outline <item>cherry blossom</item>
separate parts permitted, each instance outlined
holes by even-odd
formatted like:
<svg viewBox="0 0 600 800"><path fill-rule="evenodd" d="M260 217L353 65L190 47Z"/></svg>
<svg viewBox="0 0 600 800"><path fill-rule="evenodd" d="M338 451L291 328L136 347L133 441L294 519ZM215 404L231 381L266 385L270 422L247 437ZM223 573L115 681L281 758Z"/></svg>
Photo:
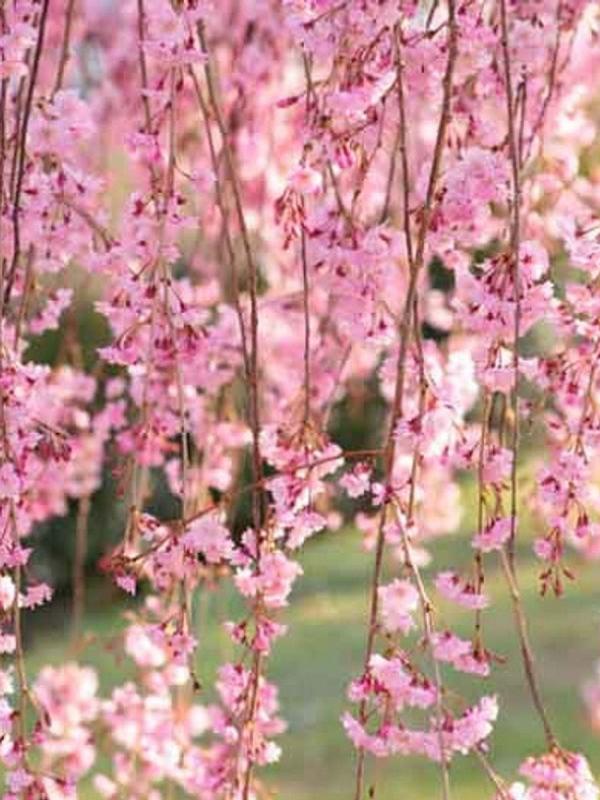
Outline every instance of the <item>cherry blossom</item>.
<svg viewBox="0 0 600 800"><path fill-rule="evenodd" d="M574 566L600 557L599 274L598 172L591 160L597 138L598 4L592 0L445 0L428 4L410 0L229 0L13 1L0 10L0 650L0 759L5 769L5 800L75 798L82 780L91 780L100 797L159 800L166 792L206 800L249 800L267 792L261 768L279 759L285 712L270 676L270 657L284 635L296 635L285 613L300 593L306 549L320 536L344 536L343 525L359 528L371 574L363 665L339 664L350 685L342 726L356 751L355 797L363 798L371 759L419 756L437 763L443 800L451 798L450 761L461 754L481 763L503 797L525 800L593 800L599 793L584 756L569 752L546 709L520 592L521 543L531 525L542 595L578 591ZM498 658L485 647L497 596L485 588L489 566L499 567L511 603L527 687L547 745L545 754L524 760L517 784L497 775L487 743L504 714L493 687ZM115 516L123 535L104 550L100 567L128 597L127 627L111 646L130 661L136 677L106 691L89 665L82 631L87 531L97 492L110 484L116 483ZM70 513L75 517L74 650L80 658L29 675L22 620L54 596L32 553L39 534ZM237 610L222 624L232 655L208 676L211 691L201 695L198 671L205 653L197 621L202 598L224 585L238 594ZM106 333L91 346L80 320L89 318ZM464 527L473 534L466 562L455 534ZM473 631L459 636L448 622L456 610ZM349 447L349 418L359 422L365 440ZM439 537L451 539L453 563L439 561ZM596 723L598 691L593 681L584 693ZM455 691L456 670L472 686L473 696ZM464 484L474 489L471 508L463 507ZM58 352L39 356L51 340Z"/></svg>

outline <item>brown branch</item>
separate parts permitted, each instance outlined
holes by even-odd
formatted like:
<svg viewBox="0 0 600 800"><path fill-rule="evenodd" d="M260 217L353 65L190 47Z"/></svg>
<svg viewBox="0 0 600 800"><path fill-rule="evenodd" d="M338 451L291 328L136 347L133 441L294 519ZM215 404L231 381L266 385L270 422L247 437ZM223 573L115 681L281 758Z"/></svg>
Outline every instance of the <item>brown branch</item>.
<svg viewBox="0 0 600 800"><path fill-rule="evenodd" d="M423 266L426 238L433 209L433 205L449 121L454 69L457 56L457 40L458 34L455 16L455 0L448 0L448 54L443 83L442 105L424 206L422 212L415 259L410 265L409 282L400 329L400 339L396 373L395 391L385 449L384 462L385 486L389 487L392 476L395 452L395 441L394 434L398 420L402 418L407 357L411 331L411 322L416 295L418 277ZM385 501L378 527L371 590L368 633L363 669L367 669L373 650L378 610L378 593L383 565L387 503ZM365 753L363 748L358 750L354 799L360 800L363 782ZM359 709L359 719L362 725L366 722L366 701L362 700Z"/></svg>
<svg viewBox="0 0 600 800"><path fill-rule="evenodd" d="M51 97L61 90L67 65L70 58L70 43L75 4L75 0L69 0L67 8L65 12L65 19L61 49L56 77Z"/></svg>
<svg viewBox="0 0 600 800"><path fill-rule="evenodd" d="M508 547L509 561L514 568L514 559L518 496L517 466L519 445L518 404L518 386L519 354L518 345L520 337L521 311L520 252L521 175L520 177L517 137L508 35L508 24L506 6L506 0L500 0L501 36L506 94L506 104L508 124L508 141L513 195L511 205L510 242L513 264L514 302L513 352L512 366L514 373L512 399L513 422L511 447L513 456L511 470L511 531Z"/></svg>
<svg viewBox="0 0 600 800"><path fill-rule="evenodd" d="M538 132L542 131L541 141L543 142L543 128L548 109L552 100L556 86L559 69L558 66L562 33L560 21L564 1L560 0L557 6L556 19L556 34L552 52L548 84L548 88L537 118L532 128L528 144L528 155L530 155L534 140Z"/></svg>
<svg viewBox="0 0 600 800"><path fill-rule="evenodd" d="M76 522L75 541L75 547L72 576L72 591L73 595L72 608L71 637L72 647L76 648L81 641L83 622L83 617L85 609L85 564L87 549L88 528L91 504L89 494L79 498Z"/></svg>
<svg viewBox="0 0 600 800"><path fill-rule="evenodd" d="M541 719L549 751L558 744L552 729L537 681L534 655L529 636L527 619L523 607L520 592L513 569L506 552L503 548L501 554L501 561L503 570L510 592L513 608L513 612L520 640L522 660L533 703Z"/></svg>
<svg viewBox="0 0 600 800"><path fill-rule="evenodd" d="M238 177L226 127L216 89L216 84L203 27L199 24L198 33L205 60L204 70L211 107L222 141L222 146L238 219L247 265L249 282L250 314L250 412L253 441L253 468L257 479L262 476L262 461L259 442L260 432L260 422L258 398L258 270L251 247L249 233L246 223ZM258 537L262 526L262 515L260 495L257 495L253 502L254 523Z"/></svg>
<svg viewBox="0 0 600 800"><path fill-rule="evenodd" d="M23 121L20 132L20 141L17 149L16 170L16 180L12 214L13 236L13 251L11 263L6 282L4 303L9 301L16 274L20 253L20 202L25 169L28 127L33 103L33 99L42 53L49 4L49 0L43 0L42 8L39 21L38 32L25 102Z"/></svg>
<svg viewBox="0 0 600 800"><path fill-rule="evenodd" d="M204 123L211 162L215 178L215 196L223 223L223 236L229 264L229 270L231 277L231 286L233 290L233 301L238 321L242 346L242 356L246 378L249 383L250 367L250 360L247 331L240 300L238 268L229 221L229 211L219 174L220 168L216 147L212 130L209 109L203 94L195 71L190 67L189 71L197 97Z"/></svg>
<svg viewBox="0 0 600 800"><path fill-rule="evenodd" d="M512 425L512 460L510 482L511 524L510 537L505 550L501 551L503 569L510 591L525 673L534 705L541 719L548 744L550 748L556 743L541 697L535 670L533 653L529 640L525 613L521 601L516 570L515 555L518 496L519 415L518 398L519 366L519 346L521 317L520 247L521 237L521 179L514 104L509 43L509 33L506 0L500 0L501 44L503 60L508 131L508 142L513 194L511 206L510 242L513 262L514 300L513 358Z"/></svg>
<svg viewBox="0 0 600 800"><path fill-rule="evenodd" d="M309 282L306 243L306 234L303 226L301 232L301 260L302 266L303 300L304 336L304 353L303 357L304 365L304 426L309 425L311 414L311 376L310 361L311 339L309 303Z"/></svg>
<svg viewBox="0 0 600 800"><path fill-rule="evenodd" d="M259 324L258 307L258 269L252 249L243 206L242 195L228 133L217 93L216 80L213 71L203 24L200 23L197 30L202 51L205 58L204 73L211 107L221 138L226 167L232 192L246 260L250 301L250 342L249 365L250 423L252 434L252 464L254 481L257 485L252 494L252 507L253 523L257 540L257 548L256 571L260 572L261 551L264 537L263 525L264 509L264 495L259 485L263 478L263 468L260 447L260 422L258 372L258 328ZM254 652L249 699L246 716L240 736L241 744L245 730L253 735L252 723L256 713L258 698L258 692L262 669L263 653ZM250 751L242 780L242 800L249 800L254 761ZM258 609L261 602L260 595L256 601Z"/></svg>
<svg viewBox="0 0 600 800"><path fill-rule="evenodd" d="M450 800L451 795L448 762L444 749L443 734L443 688L440 665L435 657L432 641L434 626L431 604L420 572L411 555L407 531L414 519L417 480L420 457L420 448L417 442L413 455L411 467L409 498L406 515L406 526L400 524L405 560L417 585L424 621L423 625L426 645L429 649L434 675L434 681L436 688L436 708L439 744L440 748L440 764L443 800ZM418 351L419 377L420 382L418 416L422 419L426 411L427 382L425 371L425 361L422 345L417 299L415 295L413 313L415 342Z"/></svg>
<svg viewBox="0 0 600 800"><path fill-rule="evenodd" d="M401 28L395 28L395 42L397 65L397 78L396 83L400 123L399 130L399 147L401 156L403 201L403 227L409 265L412 269L414 259L413 246L410 224L410 176L408 159L406 110L404 92L403 66L401 44Z"/></svg>

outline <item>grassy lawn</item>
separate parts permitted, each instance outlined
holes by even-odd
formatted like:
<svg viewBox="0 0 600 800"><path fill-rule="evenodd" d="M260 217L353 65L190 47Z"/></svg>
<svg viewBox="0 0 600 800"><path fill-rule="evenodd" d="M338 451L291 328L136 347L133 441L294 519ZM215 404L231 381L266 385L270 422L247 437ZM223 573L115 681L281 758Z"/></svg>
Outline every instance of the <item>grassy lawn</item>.
<svg viewBox="0 0 600 800"><path fill-rule="evenodd" d="M368 579L373 555L364 553L355 531L347 530L326 535L309 544L301 559L305 574L297 581L292 604L284 617L289 626L288 635L277 643L268 671L280 687L283 713L290 727L281 740L285 752L279 765L262 774L282 800L348 800L352 795L354 754L341 729L339 718L345 707L345 690L348 680L359 673L364 647ZM565 748L585 751L595 772L600 774L600 740L588 728L580 696L581 683L592 675L596 658L600 656L600 588L595 565L577 564L578 579L561 599L540 598L537 591L537 565L530 556L529 542L522 542L521 581L547 707ZM491 741L491 758L499 773L511 778L522 756L544 749L541 728L524 687L518 646L515 639L511 608L497 558L488 556L488 590L495 602L484 618L487 646L507 659L494 668L493 689L477 678L460 676L448 669L444 672L445 685L472 699L486 690L499 692L502 713ZM377 800L427 800L439 797L436 769L422 761L395 758L369 767L377 770ZM105 642L123 626L122 611L106 598L92 601L85 626L96 639L80 656L81 662L96 664L102 675L102 688L109 688L131 670L127 663L118 663ZM201 650L199 677L210 686L215 665L231 653L217 623L240 612L238 602L229 591L218 590L205 599L198 628ZM454 800L484 800L493 794L477 763L472 758L458 758L451 767ZM59 662L65 658L67 632L51 624L32 635L29 665L32 670L44 662ZM461 534L433 543L436 568L468 560L470 527L466 521ZM472 624L472 615L445 607L441 611L443 621L466 634ZM96 796L91 792L82 793L84 800ZM395 565L389 564L387 573L392 576Z"/></svg>

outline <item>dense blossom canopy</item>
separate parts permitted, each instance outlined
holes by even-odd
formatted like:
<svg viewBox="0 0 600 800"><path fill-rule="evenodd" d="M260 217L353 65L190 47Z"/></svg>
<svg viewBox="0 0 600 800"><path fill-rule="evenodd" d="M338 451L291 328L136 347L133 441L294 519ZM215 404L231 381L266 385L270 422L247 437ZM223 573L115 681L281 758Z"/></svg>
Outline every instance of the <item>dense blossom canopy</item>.
<svg viewBox="0 0 600 800"><path fill-rule="evenodd" d="M543 593L577 592L569 563L575 553L600 558L600 496L594 479L600 468L600 230L597 149L600 5L583 0L0 0L0 653L0 756L5 772L4 800L68 800L91 774L97 797L151 800L181 796L210 800L251 800L265 793L260 768L278 759L285 714L269 676L269 655L287 630L281 616L302 573L297 552L311 537L351 516L374 563L362 672L348 677L348 708L340 722L357 751L355 799L363 799L372 759L417 755L437 763L443 800L452 797L449 764L467 754L490 779L489 797L507 800L598 800L600 793L583 754L571 753L546 711L519 591L519 512L525 501L539 522L534 546ZM52 599L30 565L33 529L76 504L82 544L91 498L112 469L128 510L121 542L103 561L120 589L141 596L120 645L139 677L102 696L94 669L71 661L28 678L22 632L22 614ZM515 777L498 773L486 742L504 713L494 693L495 658L486 646L486 561L501 562L523 656L524 678L546 739L546 753L532 753ZM235 656L216 671L211 700L198 692L195 596L219 580L230 581L245 602L246 614L225 624ZM386 410L371 449L348 450L334 435L333 410L369 382ZM455 531L461 520L458 478L469 473L476 486L477 520L469 568L438 569L434 539ZM92 296L111 333L89 370L74 323L78 299ZM149 513L152 477L161 472L179 509L174 519ZM532 482L521 488L525 428L545 454ZM51 365L34 360L38 336L61 330L61 353ZM448 629L442 610L450 602L474 622L468 639ZM467 673L478 699L467 703L451 685L455 671ZM232 509L249 497L251 511L246 530L237 529ZM599 718L600 690L592 681L585 691L593 716Z"/></svg>

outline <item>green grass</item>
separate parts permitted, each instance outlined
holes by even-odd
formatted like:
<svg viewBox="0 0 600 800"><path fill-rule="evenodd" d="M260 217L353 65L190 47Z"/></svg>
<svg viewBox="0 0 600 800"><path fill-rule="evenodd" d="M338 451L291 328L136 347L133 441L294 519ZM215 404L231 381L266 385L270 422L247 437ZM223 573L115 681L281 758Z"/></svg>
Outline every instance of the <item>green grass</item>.
<svg viewBox="0 0 600 800"><path fill-rule="evenodd" d="M290 726L281 740L284 750L281 762L262 775L282 800L348 800L352 795L354 754L339 725L340 714L346 709L345 686L359 672L364 650L368 583L373 555L363 552L357 533L347 530L322 536L309 545L301 558L305 574L296 584L292 603L284 616L290 632L277 643L268 667L270 677L279 684L282 710ZM538 566L530 555L529 542L523 542L520 560L521 583L546 704L563 746L587 753L594 771L600 772L600 740L589 730L580 696L581 683L593 674L595 659L600 656L600 593L594 565L578 564L578 579L561 599L540 598L537 589ZM521 757L545 749L541 728L524 685L518 645L515 638L511 608L496 557L489 556L487 589L495 602L484 616L487 646L507 659L504 664L495 666L491 683L445 670L445 684L471 700L486 691L499 693L502 714L490 742L492 762L501 774L512 779ZM368 782L377 770L377 800L427 800L439 797L436 767L419 760L395 758L369 765ZM100 670L104 690L132 672L126 662L117 663L105 643L123 627L123 615L111 596L92 600L85 623L95 639L81 655L81 662L95 664ZM221 633L218 622L240 613L240 604L227 588L206 596L198 632L200 642L199 677L209 687L217 664L231 655L230 646ZM475 760L458 757L450 767L454 800L481 800L494 794ZM67 632L51 624L31 637L30 670L46 662L59 662L65 658ZM468 562L470 552L468 523L460 534L434 542L435 568ZM443 622L466 634L470 630L472 614L444 606L441 610ZM387 564L387 575L394 575L394 563ZM96 796L92 793L82 793L83 800Z"/></svg>

